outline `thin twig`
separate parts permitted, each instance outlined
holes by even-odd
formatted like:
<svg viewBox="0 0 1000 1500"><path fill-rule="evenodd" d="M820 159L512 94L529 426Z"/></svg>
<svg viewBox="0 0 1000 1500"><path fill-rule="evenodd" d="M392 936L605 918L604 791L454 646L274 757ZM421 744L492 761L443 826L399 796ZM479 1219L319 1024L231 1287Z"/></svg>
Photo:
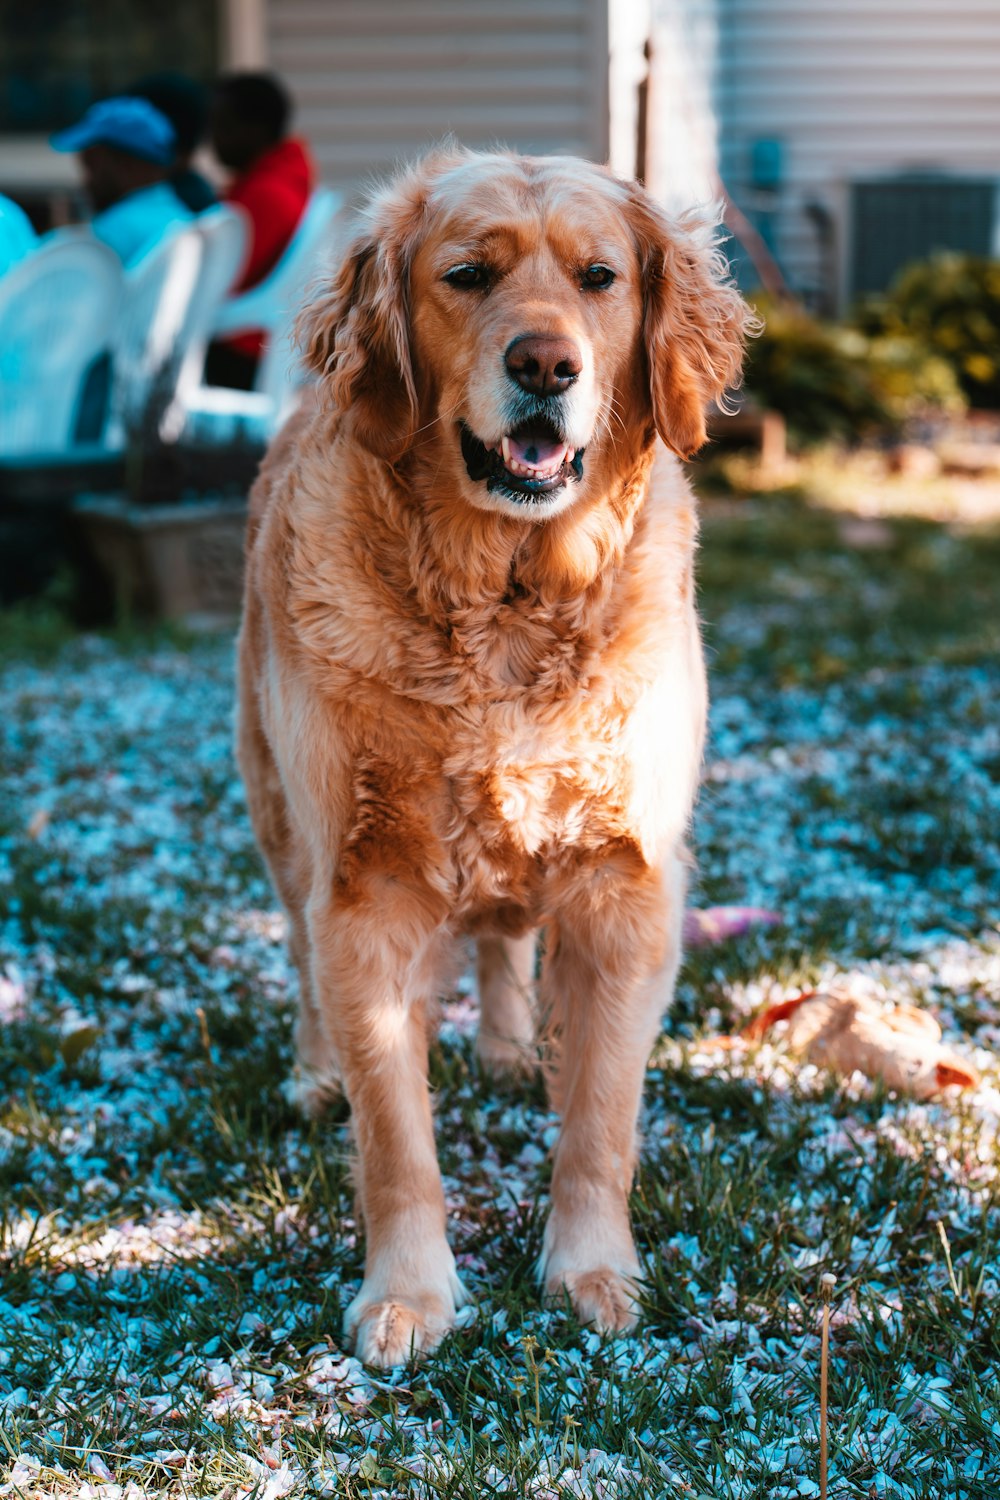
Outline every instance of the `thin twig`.
<svg viewBox="0 0 1000 1500"><path fill-rule="evenodd" d="M210 1037L205 1010L200 1006L195 1009L199 1025L201 1043L208 1061L211 1066L213 1062Z"/></svg>
<svg viewBox="0 0 1000 1500"><path fill-rule="evenodd" d="M949 1242L946 1229L943 1221L940 1218L937 1222L937 1229L944 1251L950 1284L957 1302L961 1305L962 1300L960 1288L957 1281L953 1267Z"/></svg>
<svg viewBox="0 0 1000 1500"><path fill-rule="evenodd" d="M830 1311L830 1298L837 1279L832 1274L826 1273L820 1279L820 1288L823 1305L821 1344L820 1387L820 1500L827 1500L828 1460L828 1378Z"/></svg>

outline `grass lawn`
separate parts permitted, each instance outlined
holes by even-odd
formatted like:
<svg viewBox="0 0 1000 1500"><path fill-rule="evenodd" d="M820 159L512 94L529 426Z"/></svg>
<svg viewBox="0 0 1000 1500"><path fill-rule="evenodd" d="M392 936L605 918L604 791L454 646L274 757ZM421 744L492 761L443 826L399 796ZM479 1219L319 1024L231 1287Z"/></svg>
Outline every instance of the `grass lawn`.
<svg viewBox="0 0 1000 1500"><path fill-rule="evenodd" d="M305 1126L285 1100L294 994L279 918L253 843L230 749L232 640L66 638L43 622L0 624L5 789L0 817L0 1496L509 1496L655 1496L747 1500L818 1496L819 1275L835 1274L830 1392L831 1500L994 1500L1000 1492L1000 1213L997 1130L1000 1123L1000 791L1000 532L896 517L865 522L783 496L708 506L700 578L713 685L712 739L695 833L700 869L695 900L777 907L785 924L691 954L649 1072L634 1215L649 1274L645 1318L637 1337L603 1342L559 1309L542 1309L535 1282L554 1124L538 1086L490 1086L476 1070L469 989L448 997L432 1070L454 1248L475 1300L438 1354L380 1379L349 1357L340 1318L360 1279L344 1111ZM920 1106L860 1080L838 1086L772 1044L724 1051L702 1045L770 999L833 980L928 1007L984 1075L976 1093Z"/></svg>

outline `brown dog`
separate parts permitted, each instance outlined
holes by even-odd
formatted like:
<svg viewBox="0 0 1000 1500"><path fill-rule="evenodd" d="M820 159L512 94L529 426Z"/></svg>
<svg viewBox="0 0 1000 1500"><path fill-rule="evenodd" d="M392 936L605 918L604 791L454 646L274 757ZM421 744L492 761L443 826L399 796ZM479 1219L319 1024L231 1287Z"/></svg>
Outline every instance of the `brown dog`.
<svg viewBox="0 0 1000 1500"><path fill-rule="evenodd" d="M737 379L748 314L703 230L669 222L641 189L581 160L470 154L454 149L432 156L375 197L328 293L309 310L308 355L320 378L317 402L278 438L254 491L240 660L239 753L257 834L288 916L301 983L298 1064L308 1107L342 1084L352 1108L367 1247L365 1279L345 1318L363 1360L388 1366L441 1340L463 1295L449 1246L427 1085L427 1017L458 935L478 936L482 1060L514 1067L533 1055L533 931L545 928L539 1015L551 1095L562 1117L541 1272L547 1291L568 1291L579 1317L609 1331L632 1325L639 1268L627 1211L643 1071L678 968L685 884L683 843L700 766L706 690L693 596L694 504L676 460L663 453L651 485L656 433L675 454L689 455L704 442L703 407Z"/></svg>

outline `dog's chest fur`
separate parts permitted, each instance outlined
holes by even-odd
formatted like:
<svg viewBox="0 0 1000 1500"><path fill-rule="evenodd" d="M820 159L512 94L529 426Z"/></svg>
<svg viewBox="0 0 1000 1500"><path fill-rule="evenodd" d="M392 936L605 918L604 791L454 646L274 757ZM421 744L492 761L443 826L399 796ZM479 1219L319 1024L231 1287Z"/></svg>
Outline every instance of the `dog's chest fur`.
<svg viewBox="0 0 1000 1500"><path fill-rule="evenodd" d="M352 736L358 736L352 779L352 800L341 849L341 871L363 877L375 863L401 858L413 873L419 866L448 903L453 921L473 928L484 922L514 930L537 923L543 913L546 874L567 851L595 850L627 835L627 773L617 749L625 712L593 641L565 635L523 603L517 611L501 606L493 622L478 621L467 630L459 620L445 633L432 624L411 622L409 641L391 684L355 678L350 693Z"/></svg>
<svg viewBox="0 0 1000 1500"><path fill-rule="evenodd" d="M614 564L597 570L581 588L556 590L514 569L475 598L443 601L416 597L405 552L381 544L377 568L361 528L334 546L335 568L299 572L295 554L316 557L319 549L292 547L288 612L326 723L324 738L337 745L343 796L335 841L338 878L343 894L376 888L383 877L421 884L454 925L526 928L544 918L547 883L570 863L591 861L609 849L648 850L650 820L683 825L690 803L699 744L690 678L696 632L689 580L696 527L690 507L673 506L645 516ZM662 791L636 787L628 737L635 734L637 707L653 694L661 705L675 699L680 766L669 814L652 805ZM645 729L647 737L663 732L663 714ZM301 531L306 510L300 498L294 527Z"/></svg>

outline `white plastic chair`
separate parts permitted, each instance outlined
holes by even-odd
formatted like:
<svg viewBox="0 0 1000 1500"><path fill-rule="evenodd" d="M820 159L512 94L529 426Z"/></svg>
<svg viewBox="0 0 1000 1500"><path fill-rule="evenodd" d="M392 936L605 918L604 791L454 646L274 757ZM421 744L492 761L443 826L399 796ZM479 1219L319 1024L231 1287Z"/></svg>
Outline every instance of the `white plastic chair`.
<svg viewBox="0 0 1000 1500"><path fill-rule="evenodd" d="M179 332L180 361L174 398L161 419L160 434L165 441L174 441L180 437L184 429L188 404L195 399L200 389L209 339L220 308L236 280L244 260L250 232L249 219L242 209L232 206L221 206L199 215L193 226L201 242L201 263L183 327Z"/></svg>
<svg viewBox="0 0 1000 1500"><path fill-rule="evenodd" d="M203 243L193 223L183 225L157 242L135 266L124 271L125 287L112 341L113 375L111 405L106 444L112 452L125 447L128 426L142 421L156 385L163 385L159 394L166 407L172 402L184 356L182 342L203 259Z"/></svg>
<svg viewBox="0 0 1000 1500"><path fill-rule="evenodd" d="M45 242L0 279L0 458L61 458L73 451L76 414L84 375L97 357L109 348L116 309L122 296L123 274L119 259L104 245L84 235Z"/></svg>
<svg viewBox="0 0 1000 1500"><path fill-rule="evenodd" d="M190 431L200 436L222 438L244 431L266 440L287 414L302 378L293 339L295 319L312 282L325 258L332 256L337 238L331 229L344 201L340 193L321 187L311 197L296 232L274 268L257 286L226 301L217 312L212 332L214 336L230 336L260 330L266 334L266 346L257 370L254 390L247 392L203 385L186 400Z"/></svg>

